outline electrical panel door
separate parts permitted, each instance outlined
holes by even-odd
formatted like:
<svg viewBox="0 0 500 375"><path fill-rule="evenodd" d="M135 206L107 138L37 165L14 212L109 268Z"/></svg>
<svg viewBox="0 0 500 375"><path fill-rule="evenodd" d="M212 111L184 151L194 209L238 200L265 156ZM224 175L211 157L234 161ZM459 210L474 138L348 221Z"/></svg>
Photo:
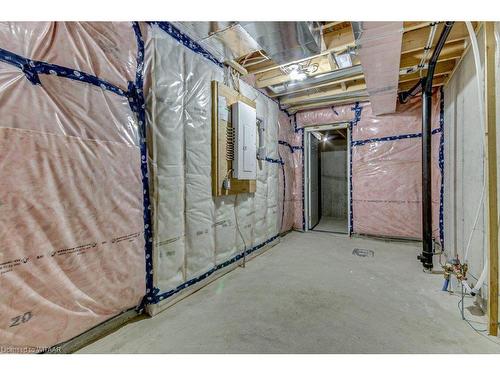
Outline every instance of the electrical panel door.
<svg viewBox="0 0 500 375"><path fill-rule="evenodd" d="M233 175L236 179L247 180L251 180L256 179L256 109L240 101L232 104L232 123L235 133L235 148L233 170Z"/></svg>

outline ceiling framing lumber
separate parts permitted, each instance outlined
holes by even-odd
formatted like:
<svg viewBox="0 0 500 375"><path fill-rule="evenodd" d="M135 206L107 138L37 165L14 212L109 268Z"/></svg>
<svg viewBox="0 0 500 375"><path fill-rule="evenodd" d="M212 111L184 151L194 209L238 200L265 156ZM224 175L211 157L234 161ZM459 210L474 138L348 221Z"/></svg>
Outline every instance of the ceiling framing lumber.
<svg viewBox="0 0 500 375"><path fill-rule="evenodd" d="M292 80L290 76L284 73L280 70L273 70L256 76L256 82L257 88L262 88L270 86L287 82ZM327 56L320 56L310 59L310 64L317 64L318 67L315 73L310 75L311 77L317 75L332 71L330 63Z"/></svg>
<svg viewBox="0 0 500 375"><path fill-rule="evenodd" d="M445 85L449 82L455 73L455 72L460 65L463 59L469 50L471 45L471 43L467 43L467 44L460 57L456 62L455 66L452 72L448 75ZM478 34L483 25L483 22L477 22L475 29L476 36Z"/></svg>
<svg viewBox="0 0 500 375"><path fill-rule="evenodd" d="M302 96L287 97L279 101L283 105L290 105L305 102L303 101L308 101L312 99L320 100L323 98L338 95L344 95L347 93L351 93L366 90L366 85L363 81L363 83L357 83L350 86L345 89L345 90L341 87L336 88L311 94L301 95Z"/></svg>
<svg viewBox="0 0 500 375"><path fill-rule="evenodd" d="M268 96L273 97L278 97L297 93L307 91L323 88L336 85L344 85L348 82L365 79L363 74L358 74L360 75L356 75L326 82L297 89L284 92L280 94L272 94Z"/></svg>
<svg viewBox="0 0 500 375"><path fill-rule="evenodd" d="M411 22L404 22L403 31L403 33L406 33L411 31L416 30L427 27L432 23L428 21L424 22L418 21L413 21Z"/></svg>
<svg viewBox="0 0 500 375"><path fill-rule="evenodd" d="M450 74L453 70L455 66L455 60L446 60L438 63L435 69L434 76L438 76L443 75ZM427 69L424 69L420 72L416 72L409 74L401 74L400 76L399 83L410 81L418 80L421 76L424 77L427 75Z"/></svg>
<svg viewBox="0 0 500 375"><path fill-rule="evenodd" d="M311 77L331 72L338 69L337 63L332 56L356 48L351 22L341 21L325 21L316 29L321 29L323 36L322 45L324 49L320 54L278 65L271 60L259 61L257 54L251 55L247 62L249 64L246 68L249 74L254 74L256 87L260 89L266 89L269 96L281 99L281 103L294 111L324 106L331 102L350 102L354 100L349 93L355 93L359 91L359 96L368 94L360 91L366 90L363 73L358 73L350 77L343 77L335 80L306 84L285 86L286 90L281 92L274 92L268 87L286 84L293 81L290 75L286 73L284 68L293 64L314 64L318 67L306 74ZM465 22L456 22L437 61L433 86L437 87L445 84L453 73L469 45L469 38ZM409 21L403 23L403 36L401 45L400 70L414 70L420 64L425 53L425 49L433 21ZM398 91L403 91L413 86L421 77L426 75L428 69L424 69L406 74L399 74ZM432 46L434 47L444 26L444 22L438 22L435 36ZM353 55L353 64L359 64L359 57ZM482 23L474 23L477 29ZM278 90L283 90L281 85ZM327 101L330 96L331 100Z"/></svg>
<svg viewBox="0 0 500 375"><path fill-rule="evenodd" d="M411 88L417 83L419 79L415 79L415 80L404 82L399 84L399 91L407 91ZM444 76L439 76L434 78L433 81L433 87L438 87L444 85L446 76L442 75Z"/></svg>
<svg viewBox="0 0 500 375"><path fill-rule="evenodd" d="M427 27L407 32L403 36L402 47L401 54L422 50L423 50L427 42L431 28ZM466 26L463 22L457 22L453 27L446 41L447 44L468 39L468 34ZM438 24L436 31L436 35L434 38L432 46L433 48L437 43L438 37L441 33L444 27L444 24Z"/></svg>
<svg viewBox="0 0 500 375"><path fill-rule="evenodd" d="M443 62L443 61L459 59L461 56L465 47L465 41L459 41L449 44L445 44L438 58L438 62ZM421 50L403 54L400 61L400 69L407 69L414 66L418 65L425 51Z"/></svg>
<svg viewBox="0 0 500 375"><path fill-rule="evenodd" d="M329 49L336 48L354 43L354 36L351 24L349 22L348 26L340 29L329 32L324 32L323 36L326 48Z"/></svg>
<svg viewBox="0 0 500 375"><path fill-rule="evenodd" d="M287 109L288 113L295 113L299 111L315 109L319 108L330 107L335 105L350 104L354 102L361 102L368 101L368 95L362 95L360 96L353 97L346 99L334 99L334 100L315 103L299 105L294 106Z"/></svg>

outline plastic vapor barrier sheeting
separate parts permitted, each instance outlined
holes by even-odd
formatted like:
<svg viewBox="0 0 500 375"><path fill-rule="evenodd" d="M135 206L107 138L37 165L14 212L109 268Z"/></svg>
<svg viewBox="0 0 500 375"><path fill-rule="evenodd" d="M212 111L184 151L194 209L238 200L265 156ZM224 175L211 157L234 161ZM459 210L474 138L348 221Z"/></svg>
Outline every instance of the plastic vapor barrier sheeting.
<svg viewBox="0 0 500 375"><path fill-rule="evenodd" d="M271 161L258 160L257 187L255 194L243 194L213 198L211 184L211 81L224 82L224 70L212 61L182 45L155 24L151 28L151 39L146 49L152 77L151 89L147 93L147 104L150 138L150 155L154 229L153 282L155 289L148 297L149 304L164 300L196 282L197 278L210 272L246 249L248 251L274 237L279 233L281 223L278 180L281 173L278 151L278 105L243 82L239 82L241 94L257 102L257 117L265 121L266 155ZM154 308L148 308L149 313L155 313Z"/></svg>
<svg viewBox="0 0 500 375"><path fill-rule="evenodd" d="M328 108L324 108L305 111L296 113L295 118L296 116L297 126L300 128L308 126L321 125L330 124L338 122L348 122L352 121L354 117L354 113L352 109L352 105L344 105L340 106L333 106Z"/></svg>
<svg viewBox="0 0 500 375"><path fill-rule="evenodd" d="M280 159L283 163L279 175L279 212L281 224L280 229L281 233L289 231L293 228L294 220L294 200L297 198L294 196L295 186L295 180L294 176L298 167L294 154L302 151L296 145L295 135L289 117L280 111L278 119L279 131L278 130L279 146L279 155Z"/></svg>
<svg viewBox="0 0 500 375"><path fill-rule="evenodd" d="M132 23L0 23L0 179L0 348L32 348L35 352L65 341L122 312L139 304L145 293L144 231L138 123L126 97L127 83L135 78L137 45ZM116 92L85 81L85 74L94 76L116 87ZM56 64L48 67L39 62Z"/></svg>
<svg viewBox="0 0 500 375"><path fill-rule="evenodd" d="M422 184L421 165L421 99L417 98L403 106L398 103L395 114L378 116L372 115L370 105L363 107L360 120L352 128L352 193L353 233L406 238L421 238L421 188ZM432 137L432 190L433 212L433 237L439 240L439 213L441 176L438 161L440 134L435 131ZM433 95L432 130L439 130L440 116L438 95Z"/></svg>
<svg viewBox="0 0 500 375"><path fill-rule="evenodd" d="M296 113L297 125L299 129L307 126L345 122L350 122L351 134L350 150L351 160L351 229L353 233L402 238L421 238L421 98L415 98L405 105L398 104L395 114L376 116L372 114L370 104L348 105ZM442 132L440 106L440 95L433 95L432 174L433 226L434 238L442 241L441 202L441 173L439 156L442 145ZM295 228L302 229L303 208L301 202L295 206ZM297 183L297 195L302 195L302 187ZM302 178L298 173L296 178L299 182Z"/></svg>

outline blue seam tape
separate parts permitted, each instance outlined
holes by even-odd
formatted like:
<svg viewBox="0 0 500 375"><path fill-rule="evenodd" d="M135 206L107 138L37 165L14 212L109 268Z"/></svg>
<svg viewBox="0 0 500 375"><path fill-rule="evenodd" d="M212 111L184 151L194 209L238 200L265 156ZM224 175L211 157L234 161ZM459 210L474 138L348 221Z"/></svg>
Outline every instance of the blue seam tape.
<svg viewBox="0 0 500 375"><path fill-rule="evenodd" d="M290 148L290 150L293 154L296 150L303 150L303 148L302 146L298 146L292 145L285 141L281 141L280 139L279 144L280 144L284 145Z"/></svg>
<svg viewBox="0 0 500 375"><path fill-rule="evenodd" d="M354 119L350 123L350 140L351 145L350 150L349 181L350 197L350 215L349 219L350 225L350 236L354 232L353 229L353 189L352 168L353 164L352 157L353 152L352 147L352 138L353 136L352 131L353 129L361 119L362 108L359 104L359 102L356 102L354 107L350 108L355 114Z"/></svg>
<svg viewBox="0 0 500 375"><path fill-rule="evenodd" d="M389 136L378 138L373 138L369 139L352 141L350 146L360 146L369 143L377 142L392 141L406 139L417 138L422 137L422 133L420 132L418 133L403 134L401 135ZM443 130L441 128L437 128L433 130L432 131L432 135L436 134L441 132Z"/></svg>
<svg viewBox="0 0 500 375"><path fill-rule="evenodd" d="M153 280L153 267L152 263L153 255L153 245L150 195L149 193L147 140L146 124L145 103L143 90L144 64L144 42L138 22L133 22L132 26L136 37L138 50L136 59L137 63L135 83L129 82L129 103L132 110L137 115L140 133L141 171L142 176L143 196L143 209L144 231L145 247L146 279L146 295L138 308L141 309L148 302L152 299L155 294L159 292L159 289L154 287Z"/></svg>
<svg viewBox="0 0 500 375"><path fill-rule="evenodd" d="M202 56L222 68L224 64L217 60L210 52L205 49L198 43L192 39L186 34L182 32L176 27L169 22L164 22L148 21L147 23L150 25L156 25L161 29L180 43L192 51Z"/></svg>
<svg viewBox="0 0 500 375"><path fill-rule="evenodd" d="M152 301L147 303L154 304L166 299L178 293L184 289L197 283L205 279L215 272L230 265L235 262L243 258L244 254L248 255L259 249L278 238L280 235L276 235L271 238L247 251L244 251L230 259L214 267L208 271L203 274L199 276L189 280L178 286L174 289L160 294L155 295Z"/></svg>
<svg viewBox="0 0 500 375"><path fill-rule="evenodd" d="M265 160L266 161L272 163L283 165L284 165L284 162L282 160L270 158L266 157Z"/></svg>
<svg viewBox="0 0 500 375"><path fill-rule="evenodd" d="M121 88L95 76L76 69L66 67L41 61L33 60L20 56L4 49L0 48L0 60L18 68L23 71L27 79L34 85L41 85L39 74L44 74L53 75L81 82L89 83L90 84L112 92L121 96L127 96L127 92Z"/></svg>
<svg viewBox="0 0 500 375"><path fill-rule="evenodd" d="M281 233L283 228L284 211L285 207L286 195L286 177L284 165L285 165L281 156L279 152L279 147L278 149L278 153L280 160L282 168L283 182L283 195L282 208L281 223L279 233Z"/></svg>
<svg viewBox="0 0 500 375"><path fill-rule="evenodd" d="M369 143L379 142L390 141L405 139L418 138L422 136L422 133L410 133L412 134L407 134L377 138L362 140L351 141L351 146L360 146Z"/></svg>
<svg viewBox="0 0 500 375"><path fill-rule="evenodd" d="M303 168L302 175L302 226L302 230L304 231L306 230L305 211L305 162L304 153L302 153L302 164L303 162L302 170ZM303 151L304 149L304 130L303 128L298 130L300 132L301 136L301 145ZM295 130L297 133L297 127L296 114L294 114L294 125L296 130Z"/></svg>
<svg viewBox="0 0 500 375"><path fill-rule="evenodd" d="M353 163L352 160L352 156L353 152L352 148L353 144L352 137L352 133L353 129L361 119L362 108L359 104L359 102L356 102L354 107L351 108L352 111L354 111L355 115L353 120L349 122L350 131L349 134L349 141L351 145L350 150L349 174L349 181L350 199L349 206L350 204L349 231L349 235L353 235L353 190L352 167Z"/></svg>
<svg viewBox="0 0 500 375"><path fill-rule="evenodd" d="M439 158L439 166L441 174L440 195L439 220L439 231L441 246L444 251L444 91L442 86L440 89L440 125L439 129L441 134L440 135Z"/></svg>
<svg viewBox="0 0 500 375"><path fill-rule="evenodd" d="M350 210L349 221L349 235L352 235L353 231L353 196L352 198L353 193L352 172L352 164L353 166L352 160L353 156L352 143L352 130L353 126L351 121L349 127L350 125L349 141L351 145L350 149L349 147L350 152L349 165L349 187L350 195L349 206Z"/></svg>

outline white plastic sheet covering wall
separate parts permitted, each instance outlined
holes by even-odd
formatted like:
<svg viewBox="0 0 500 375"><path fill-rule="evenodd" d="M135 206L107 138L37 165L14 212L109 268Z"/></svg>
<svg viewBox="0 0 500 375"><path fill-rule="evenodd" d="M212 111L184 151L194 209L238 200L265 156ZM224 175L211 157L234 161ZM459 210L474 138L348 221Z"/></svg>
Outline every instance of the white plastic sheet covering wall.
<svg viewBox="0 0 500 375"><path fill-rule="evenodd" d="M445 250L448 257L453 258L457 257L463 261L470 240L467 262L469 266L469 280L473 285L481 273L487 256L487 243L485 221L485 202L487 202L486 192L481 202L481 196L484 186L485 169L484 160L484 129L480 122L480 108L478 100L476 71L473 54L472 47L466 54L445 89L445 137L446 141L445 154L445 213L444 218L446 239L445 244ZM500 51L498 34L500 30L497 22L495 26L496 38L497 93L496 100L497 117L500 113L500 81L499 74L500 62L499 57ZM484 53L484 32L482 28L478 35L478 43L481 57ZM497 150L500 144L500 134L497 123ZM482 296L487 297L487 282L482 289ZM500 165L500 155L497 151L498 165ZM477 217L477 222L474 226Z"/></svg>
<svg viewBox="0 0 500 375"><path fill-rule="evenodd" d="M151 90L147 93L149 125L151 138L150 151L151 155L154 239L154 284L159 290L157 297L160 302L168 292L205 273L244 250L249 250L277 235L281 224L278 212L278 175L281 165L265 161L258 161L256 193L214 198L211 189L211 80L224 81L223 70L211 61L185 47L155 25L151 31L151 41L147 48L152 78ZM241 81L240 86L241 94L257 102L257 116L265 122L266 149L268 158L278 159L278 105Z"/></svg>
<svg viewBox="0 0 500 375"><path fill-rule="evenodd" d="M142 192L138 127L127 98L86 83L51 75L40 75L41 85L33 85L19 68L0 61L0 347L3 352L39 351L67 340L128 309L138 305L145 293L145 271ZM6 23L0 23L0 48L25 57L58 64L98 76L126 90L128 81L135 76L137 46L131 23Z"/></svg>

